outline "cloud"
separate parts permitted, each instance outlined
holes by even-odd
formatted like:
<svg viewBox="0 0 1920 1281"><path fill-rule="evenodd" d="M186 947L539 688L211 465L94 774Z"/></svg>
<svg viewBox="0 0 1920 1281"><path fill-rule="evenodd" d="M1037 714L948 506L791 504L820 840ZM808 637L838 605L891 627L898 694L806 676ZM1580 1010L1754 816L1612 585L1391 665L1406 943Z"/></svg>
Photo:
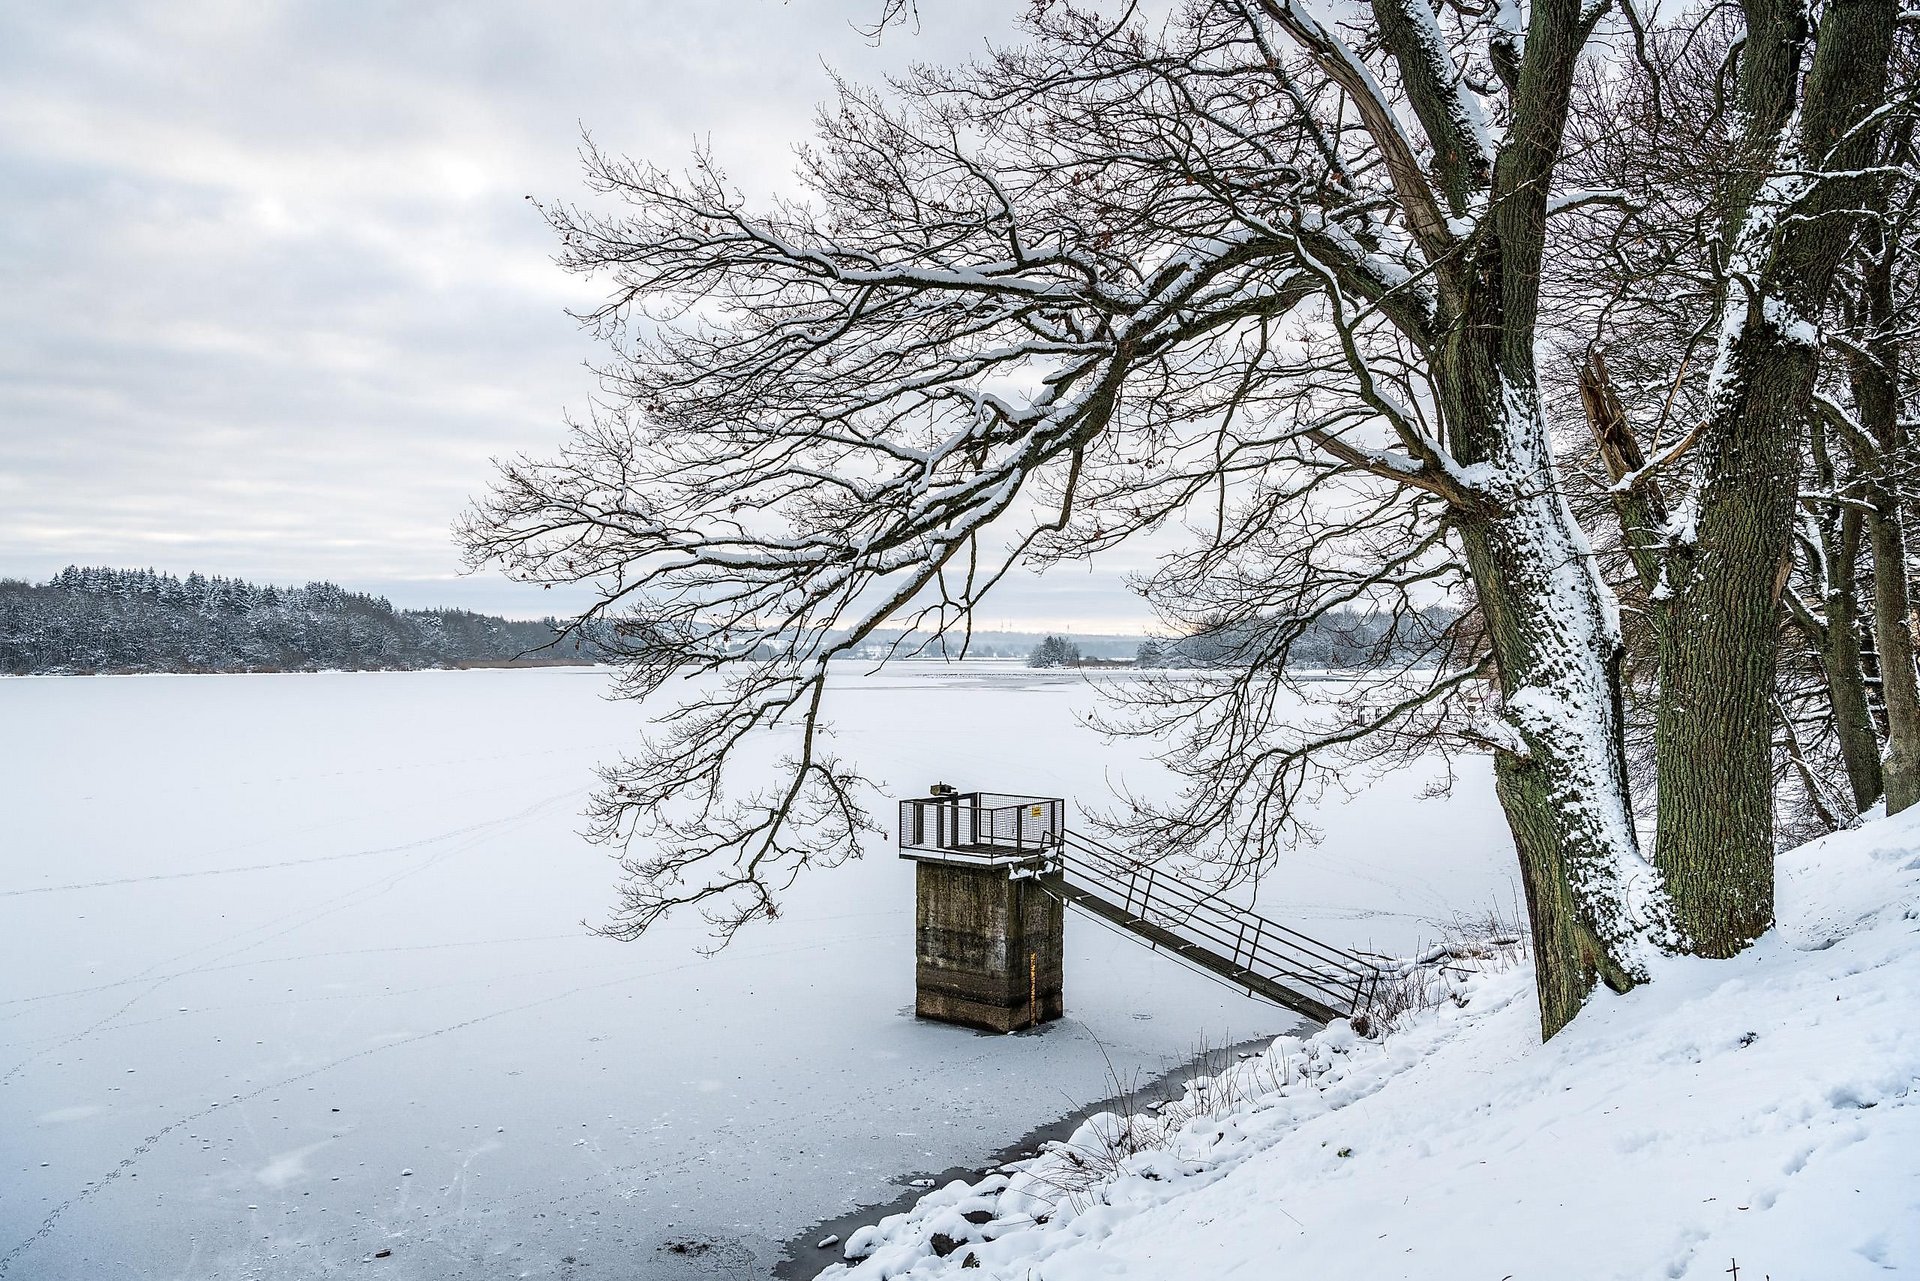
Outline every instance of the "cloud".
<svg viewBox="0 0 1920 1281"><path fill-rule="evenodd" d="M593 346L564 312L593 300L592 288L551 265L552 238L525 198L569 198L582 192L576 151L583 126L606 148L672 163L706 138L749 193L788 189L792 152L830 88L825 63L866 79L914 59L949 62L1008 32L1019 3L924 7L923 27L873 47L854 27L877 13L878 0L538 4L491 0L430 4L189 0L163 5L76 2L0 9L0 180L11 193L0 219L0 574L40 577L69 562L199 569L283 582L326 576L413 603L460 601L523 612L555 607L556 595L458 579L448 525L491 475L490 457L552 448L564 409L587 404ZM1046 610L1068 588L1010 586L1006 608ZM1134 608L1106 573L1110 605L1086 599L1085 616Z"/></svg>

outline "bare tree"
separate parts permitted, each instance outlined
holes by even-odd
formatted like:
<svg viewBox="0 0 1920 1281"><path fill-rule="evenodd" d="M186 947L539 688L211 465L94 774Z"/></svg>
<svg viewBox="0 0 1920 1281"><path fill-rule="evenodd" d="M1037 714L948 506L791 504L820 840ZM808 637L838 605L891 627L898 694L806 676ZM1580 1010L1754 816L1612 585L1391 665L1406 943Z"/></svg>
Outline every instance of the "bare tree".
<svg viewBox="0 0 1920 1281"><path fill-rule="evenodd" d="M1604 345L1638 403L1643 462L1609 477L1647 595L1657 653L1652 667L1658 819L1656 850L1692 949L1716 956L1734 952L1771 923L1776 785L1783 759L1805 773L1810 754L1794 723L1796 671L1778 666L1781 604L1821 656L1834 740L1857 806L1878 797L1882 778L1864 673L1860 602L1862 525L1875 520L1852 430L1839 449L1826 430L1808 433L1822 358L1821 330L1842 265L1857 249L1865 203L1889 174L1878 140L1911 104L1911 87L1886 95L1897 5L1887 0L1801 6L1763 0L1648 35L1627 75L1589 77L1568 172L1620 192L1621 200L1588 210L1564 268L1603 285L1587 295L1591 340ZM1895 687L1908 680L1909 659L1894 664ZM1887 565L1903 565L1902 549L1888 543ZM1810 778L1807 796L1818 805L1822 786Z"/></svg>
<svg viewBox="0 0 1920 1281"><path fill-rule="evenodd" d="M1875 121L1884 96L1897 5L1894 0L1827 0L1815 25L1799 0L1746 0L1734 93L1744 163L1735 169L1721 226L1723 280L1704 418L1691 458L1690 490L1676 518L1666 563L1671 594L1662 639L1659 727L1659 818L1655 848L1682 926L1699 952L1729 956L1771 926L1773 917L1772 729L1776 716L1776 609L1789 561L1802 437L1819 365L1818 329L1835 271L1852 241L1863 171L1875 158Z"/></svg>
<svg viewBox="0 0 1920 1281"><path fill-rule="evenodd" d="M605 771L597 833L624 846L628 880L613 932L631 936L681 905L704 909L722 936L777 909L778 891L805 867L852 856L867 822L854 771L824 739L829 660L890 625L922 638L959 633L1010 566L1090 556L1169 523L1189 528L1193 545L1142 586L1176 624L1239 624L1241 662L1137 703L1135 725L1166 736L1190 786L1172 807L1139 806L1121 820L1141 858L1187 855L1244 875L1271 861L1296 825L1299 802L1329 767L1447 744L1490 749L1530 908L1545 1031L1569 1020L1597 981L1622 989L1645 980L1653 953L1689 942L1671 928L1663 879L1639 850L1623 753L1620 625L1550 446L1535 358L1548 221L1596 197L1553 190L1577 69L1608 2L1478 6L1385 0L1345 26L1290 0L1194 0L1163 26L1040 4L1022 45L956 71L921 70L877 92L844 84L801 162L807 197L752 209L706 154L682 174L586 150L597 207L548 206L567 268L606 280L608 301L588 318L610 343L603 410L574 425L559 457L512 462L463 528L469 554L529 580L596 583L601 613L627 617L626 693L644 697L681 674L707 678L643 752ZM1424 663L1397 647L1369 685L1319 719L1289 724L1285 659L1314 619L1359 606L1409 620L1449 595L1473 608L1430 629ZM1727 461L1749 458L1716 427L1696 505L1701 547L1720 547ZM792 751L770 785L734 777L748 736L785 726ZM1735 368L1764 367L1733 335ZM1746 920L1748 886L1734 907L1700 910ZM1698 868L1672 864L1702 903Z"/></svg>
<svg viewBox="0 0 1920 1281"><path fill-rule="evenodd" d="M1826 424L1817 416L1809 423L1810 487L1804 487L1798 517L1796 572L1782 590L1788 616L1819 657L1835 741L1856 813L1876 803L1884 789L1879 736L1873 719L1865 673L1862 607L1862 570L1863 535L1867 504L1854 493L1858 480L1845 450L1834 450Z"/></svg>
<svg viewBox="0 0 1920 1281"><path fill-rule="evenodd" d="M1849 450L1857 473L1856 498L1864 511L1872 557L1872 627L1887 727L1885 774L1887 812L1896 813L1920 802L1920 681L1916 680L1913 603L1903 496L1913 492L1914 371L1910 354L1917 333L1911 310L1920 300L1920 273L1915 254L1920 245L1920 185L1914 178L1913 116L1910 108L1882 129L1879 161L1862 194L1863 218L1857 244L1836 285L1835 322L1825 338L1838 369L1815 396L1816 421L1831 427ZM1916 66L1915 38L1909 29L1896 62L1911 82Z"/></svg>

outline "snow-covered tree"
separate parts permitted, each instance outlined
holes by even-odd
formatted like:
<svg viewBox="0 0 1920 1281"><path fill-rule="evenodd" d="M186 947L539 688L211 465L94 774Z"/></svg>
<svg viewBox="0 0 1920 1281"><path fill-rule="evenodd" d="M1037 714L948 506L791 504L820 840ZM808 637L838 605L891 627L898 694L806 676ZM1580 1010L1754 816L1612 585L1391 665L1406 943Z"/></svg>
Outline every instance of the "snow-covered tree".
<svg viewBox="0 0 1920 1281"><path fill-rule="evenodd" d="M680 673L719 677L635 756L606 770L595 832L623 846L628 877L612 932L634 936L676 907L698 906L724 935L777 909L777 893L803 869L851 856L868 822L856 767L831 753L823 733L829 662L887 626L961 635L1009 569L1096 556L1147 531L1184 525L1191 543L1140 584L1174 630L1231 639L1233 659L1135 696L1116 726L1159 738L1189 786L1172 806L1138 805L1116 822L1140 858L1213 859L1226 876L1268 865L1297 833L1296 805L1325 771L1447 746L1491 750L1533 923L1544 1028L1561 1027L1598 981L1622 989L1644 980L1657 950L1721 943L1675 929L1666 881L1693 876L1685 862L1662 874L1640 849L1624 761L1617 604L1566 501L1535 368L1548 223L1606 195L1557 189L1556 169L1579 68L1646 36L1641 10L1596 0L1479 4L1394 0L1324 11L1303 0L1192 0L1164 23L1037 4L1023 43L956 70L922 69L878 91L844 84L800 162L806 197L754 207L704 152L682 173L587 149L593 206L547 206L568 269L603 280L607 301L588 318L612 346L601 405L552 459L512 461L463 527L469 554L531 581L593 583L644 646L630 656L623 691L644 697ZM1326 616L1351 609L1408 621L1413 649L1319 715L1288 717L1288 654ZM794 729L792 753L771 786L735 777L736 747L775 725ZM1722 537L1720 494L1744 472L1700 482L1700 546ZM1746 202L1787 222L1801 188L1765 182ZM1746 561L1688 608L1703 612L1758 571ZM1824 162L1825 134L1782 159L1796 174ZM1751 0L1752 22L1783 21L1790 5ZM1724 552L1774 565L1763 539ZM1734 368L1760 368L1734 334ZM1774 67L1797 94L1799 62Z"/></svg>
<svg viewBox="0 0 1920 1281"><path fill-rule="evenodd" d="M1034 668L1052 668L1078 666L1083 659L1079 646L1068 638L1049 634L1033 648L1027 659L1027 666Z"/></svg>
<svg viewBox="0 0 1920 1281"><path fill-rule="evenodd" d="M1652 650L1644 676L1654 742L1656 853L1692 948L1730 955L1771 924L1777 778L1786 769L1827 821L1844 821L1883 790L1876 713L1901 726L1888 737L1887 798L1897 806L1920 785L1920 737L1898 505L1873 479L1887 470L1862 454L1898 457L1897 424L1863 431L1822 385L1848 400L1849 369L1892 369L1867 346L1890 326L1859 323L1862 305L1843 305L1873 278L1894 230L1914 105L1912 75L1894 78L1897 5L1891 0L1854 0L1816 5L1754 0L1648 33L1622 67L1590 72L1577 102L1568 181L1613 195L1572 214L1561 254L1550 263L1576 339L1598 354L1574 359L1638 584L1633 603ZM1846 776L1831 786L1806 748L1809 711ZM1872 620L1887 663L1877 691L1863 673L1862 619ZM1785 608L1798 642L1813 652L1803 678L1774 642ZM1886 588L1861 590L1867 562Z"/></svg>

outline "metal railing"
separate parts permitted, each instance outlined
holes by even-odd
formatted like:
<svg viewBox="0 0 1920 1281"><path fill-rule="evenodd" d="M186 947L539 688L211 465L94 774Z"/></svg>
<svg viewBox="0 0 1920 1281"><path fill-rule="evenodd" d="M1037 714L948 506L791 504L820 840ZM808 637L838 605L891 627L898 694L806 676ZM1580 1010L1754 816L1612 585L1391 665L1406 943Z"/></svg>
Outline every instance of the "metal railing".
<svg viewBox="0 0 1920 1281"><path fill-rule="evenodd" d="M1303 995L1341 1015L1350 1016L1369 1008L1382 977L1381 969L1358 955L1319 941L1157 869L1131 864L1119 853L1073 832L1065 832L1060 847L1046 855L1042 870L1056 873L1065 887L1094 897L1123 914L1132 925L1143 925L1188 945L1179 950L1204 952L1216 963L1208 967L1224 977L1246 974Z"/></svg>
<svg viewBox="0 0 1920 1281"><path fill-rule="evenodd" d="M1060 848L1064 833L1064 803L1062 799L973 792L900 801L899 847L903 851L919 851L974 860L1019 859Z"/></svg>
<svg viewBox="0 0 1920 1281"><path fill-rule="evenodd" d="M1166 948L1213 975L1317 1018L1352 1016L1368 1009L1384 976L1381 968L1367 959L1288 928L1216 892L1205 891L1159 869L1137 865L1117 851L1064 828L1064 800L969 791L899 802L899 847L904 857L977 864L1015 864L1013 875L1035 877L1048 892L1128 930L1154 946Z"/></svg>

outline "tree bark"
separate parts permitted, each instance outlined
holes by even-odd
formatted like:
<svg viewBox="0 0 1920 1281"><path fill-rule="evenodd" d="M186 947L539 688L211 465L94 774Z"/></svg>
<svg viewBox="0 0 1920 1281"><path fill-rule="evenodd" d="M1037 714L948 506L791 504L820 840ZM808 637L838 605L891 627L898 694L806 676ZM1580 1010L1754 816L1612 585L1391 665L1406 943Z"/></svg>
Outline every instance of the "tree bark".
<svg viewBox="0 0 1920 1281"><path fill-rule="evenodd" d="M1863 349L1851 353L1850 374L1861 427L1872 443L1877 457L1869 461L1864 497L1874 510L1866 519L1873 562L1873 626L1888 724L1888 738L1884 769L1887 813L1898 813L1920 802L1920 682L1916 682L1914 624L1901 501L1886 472L1906 455L1907 431L1899 416L1898 389L1900 347L1894 313L1893 279L1900 242L1882 224L1868 226L1865 234L1870 250L1861 283L1861 310L1867 333Z"/></svg>
<svg viewBox="0 0 1920 1281"><path fill-rule="evenodd" d="M1826 7L1803 97L1799 93L1807 28L1804 8L1791 0L1747 0L1739 91L1755 173L1736 180L1730 193L1728 283L1709 410L1697 447L1695 491L1683 509L1668 566L1672 593L1661 633L1661 694L1657 710L1658 824L1656 854L1687 949L1706 956L1732 956L1772 925L1773 915L1772 723L1777 661L1776 613L1789 562L1801 438L1819 362L1814 322L1823 312L1833 273L1850 240L1855 182L1829 177L1803 191L1804 171L1850 171L1872 154L1871 132L1855 128L1884 92L1896 6L1893 0L1834 0Z"/></svg>
<svg viewBox="0 0 1920 1281"><path fill-rule="evenodd" d="M1809 418L1810 455L1819 496L1810 520L1817 541L1809 544L1810 567L1819 594L1820 614L1815 618L1796 598L1788 612L1820 658L1836 738L1856 814L1880 798L1883 787L1879 735L1867 689L1859 588L1859 559L1865 519L1858 503L1837 504L1842 472L1834 465L1825 416L1816 413ZM1817 796L1818 783L1797 744L1790 742L1795 764L1806 779L1810 799L1825 808ZM1791 741L1792 726L1782 708L1779 715ZM1829 828L1838 825L1823 813Z"/></svg>
<svg viewBox="0 0 1920 1281"><path fill-rule="evenodd" d="M1495 784L1515 842L1531 925L1543 1035L1550 1037L1576 1014L1598 981L1621 992L1646 979L1647 929L1658 882L1641 858L1632 825L1620 729L1617 670L1621 649L1610 594L1593 569L1590 553L1558 494L1537 492L1461 523L1462 537L1497 666L1509 723L1519 740L1495 751Z"/></svg>
<svg viewBox="0 0 1920 1281"><path fill-rule="evenodd" d="M1793 421L1793 402L1810 394L1813 369L1806 347L1761 334L1741 346L1749 371L1747 401L1718 434L1692 540L1672 557L1683 565L1659 631L1661 687L1656 716L1658 813L1656 855L1691 950L1707 956L1732 956L1771 925L1773 909L1772 723L1776 680L1776 618L1797 489L1798 434L1778 426Z"/></svg>
<svg viewBox="0 0 1920 1281"><path fill-rule="evenodd" d="M1893 815L1920 802L1920 682L1916 682L1913 624L1900 505L1893 496L1882 491L1870 495L1878 510L1868 521L1874 568L1874 630L1889 730L1883 770L1887 812Z"/></svg>
<svg viewBox="0 0 1920 1281"><path fill-rule="evenodd" d="M1618 669L1623 652L1615 599L1599 575L1590 546L1565 502L1541 410L1534 354L1548 187L1562 147L1573 71L1594 19L1573 0L1541 0L1533 6L1524 57L1514 85L1512 125L1492 168L1489 213L1449 285L1449 313L1433 363L1451 454L1477 474L1457 512L1457 524L1495 660L1511 739L1495 752L1496 785L1516 846L1531 919L1543 1035L1550 1037L1574 1016L1599 981L1622 991L1646 979L1648 959L1667 937L1665 905L1656 874L1640 853L1627 788Z"/></svg>
<svg viewBox="0 0 1920 1281"><path fill-rule="evenodd" d="M1880 797L1884 785L1879 742L1868 701L1862 657L1860 610L1855 591L1863 519L1856 507L1841 512L1834 532L1825 602L1821 657L1838 744L1856 811L1866 810Z"/></svg>
<svg viewBox="0 0 1920 1281"><path fill-rule="evenodd" d="M1471 405L1455 407L1456 448L1488 466L1495 482L1459 526L1500 678L1509 723L1521 741L1495 751L1495 784L1517 848L1532 931L1543 1034L1550 1037L1575 1015L1597 982L1621 992L1646 979L1646 960L1665 935L1666 917L1658 877L1639 851L1626 768L1620 671L1625 652L1612 592L1601 579L1590 548L1559 491L1535 389L1507 381L1498 390L1503 423L1474 431ZM1595 363L1582 382L1610 466L1632 470L1638 451L1606 383L1604 363ZM1659 491L1651 485L1628 490L1621 500L1630 540L1659 507ZM1461 341L1450 352L1455 361L1471 363L1472 347ZM1531 365L1515 362L1511 376L1531 377ZM1461 382L1471 383L1471 368L1455 370Z"/></svg>

